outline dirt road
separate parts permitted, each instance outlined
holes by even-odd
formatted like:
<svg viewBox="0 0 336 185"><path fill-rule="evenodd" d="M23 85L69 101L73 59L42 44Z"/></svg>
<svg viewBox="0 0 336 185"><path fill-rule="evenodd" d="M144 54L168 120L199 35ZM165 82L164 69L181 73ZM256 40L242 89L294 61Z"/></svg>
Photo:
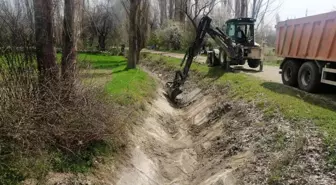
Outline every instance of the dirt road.
<svg viewBox="0 0 336 185"><path fill-rule="evenodd" d="M235 68L237 71L249 74L250 75L255 76L262 79L266 81L280 83L282 83L281 76L279 73L279 67L265 65L264 68L263 72L260 72L254 69L249 68L246 64L245 66L239 66ZM166 52L150 50L143 50L144 52L148 52L176 58L183 59L185 54ZM204 56L198 56L196 59L197 62L202 63L206 63L206 57Z"/></svg>

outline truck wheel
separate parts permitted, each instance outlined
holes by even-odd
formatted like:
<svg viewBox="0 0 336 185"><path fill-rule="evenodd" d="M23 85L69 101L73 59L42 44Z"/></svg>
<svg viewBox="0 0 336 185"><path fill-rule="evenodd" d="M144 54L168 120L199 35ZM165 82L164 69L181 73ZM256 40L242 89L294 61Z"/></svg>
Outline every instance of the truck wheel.
<svg viewBox="0 0 336 185"><path fill-rule="evenodd" d="M301 67L299 71L298 80L300 89L305 91L308 92L316 92L318 89L320 85L321 75L319 72L319 69L317 65L313 62L305 62Z"/></svg>
<svg viewBox="0 0 336 185"><path fill-rule="evenodd" d="M283 84L294 87L297 87L298 83L298 75L300 67L300 63L296 61L290 60L289 60L285 62L282 68L282 78Z"/></svg>
<svg viewBox="0 0 336 185"><path fill-rule="evenodd" d="M259 66L261 62L259 59L249 59L248 62L248 66L251 68L255 68L259 67Z"/></svg>

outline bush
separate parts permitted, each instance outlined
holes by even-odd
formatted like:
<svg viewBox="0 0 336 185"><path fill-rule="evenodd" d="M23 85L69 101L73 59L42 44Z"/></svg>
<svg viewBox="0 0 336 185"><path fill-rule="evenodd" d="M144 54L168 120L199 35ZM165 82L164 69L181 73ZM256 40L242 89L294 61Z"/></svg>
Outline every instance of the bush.
<svg viewBox="0 0 336 185"><path fill-rule="evenodd" d="M121 138L123 134L121 127L118 123L121 123L122 109L113 105L105 103L103 88L87 88L78 81L76 82L75 86L70 86L64 82L59 82L49 89L39 83L38 74L33 57L30 53L23 53L8 53L0 56L0 123L0 182L7 182L4 184L14 184L22 180L27 177L39 177L51 170L62 171L67 171L66 167L69 162L76 163L76 160L69 160L74 158L78 159L79 154L86 154L82 160L78 160L81 164L92 165L90 161L97 152L92 152L92 147L99 143L99 146L111 143L111 138ZM67 170L79 169L75 167L72 167Z"/></svg>
<svg viewBox="0 0 336 185"><path fill-rule="evenodd" d="M154 33L150 39L150 40L152 44L156 44L161 48L167 50L179 50L181 49L182 29L180 23L176 22L169 21L167 24L167 26L162 29L158 30Z"/></svg>

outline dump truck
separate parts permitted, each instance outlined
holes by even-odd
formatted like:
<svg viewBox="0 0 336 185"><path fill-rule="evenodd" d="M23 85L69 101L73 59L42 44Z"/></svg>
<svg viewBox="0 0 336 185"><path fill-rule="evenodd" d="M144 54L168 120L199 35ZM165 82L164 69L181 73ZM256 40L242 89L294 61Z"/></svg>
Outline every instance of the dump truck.
<svg viewBox="0 0 336 185"><path fill-rule="evenodd" d="M322 83L336 86L336 11L327 13L279 22L276 26L277 39L276 40L276 54L284 59L283 60L280 66L283 84L294 87L298 87L302 90L308 92L314 92L318 91L320 86Z"/></svg>

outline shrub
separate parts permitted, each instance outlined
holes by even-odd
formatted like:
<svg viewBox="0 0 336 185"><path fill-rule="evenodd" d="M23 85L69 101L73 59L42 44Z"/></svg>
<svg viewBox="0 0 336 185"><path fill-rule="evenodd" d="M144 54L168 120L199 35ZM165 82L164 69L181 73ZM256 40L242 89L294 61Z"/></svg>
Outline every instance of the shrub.
<svg viewBox="0 0 336 185"><path fill-rule="evenodd" d="M180 50L181 48L182 30L180 23L176 22L169 21L166 27L162 29L157 31L155 34L158 38L157 39L158 45L164 49L173 50Z"/></svg>
<svg viewBox="0 0 336 185"><path fill-rule="evenodd" d="M78 81L74 86L70 86L65 82L60 82L51 88L46 88L43 84L39 84L38 75L34 58L30 52L26 53L21 53L10 52L2 55L0 59L0 176L0 182L7 182L4 184L14 184L26 177L37 177L42 176L50 170L63 171L67 171L64 164L71 162L75 163L77 161L68 159L79 159L78 154L87 154L78 162L88 165L93 165L89 162L96 153L88 152L98 143L103 143L107 144L112 142L111 138L122 138L123 134L122 129L122 125L118 125L123 115L122 109L114 105L105 103L103 88L87 88ZM67 170L78 169L74 167Z"/></svg>

